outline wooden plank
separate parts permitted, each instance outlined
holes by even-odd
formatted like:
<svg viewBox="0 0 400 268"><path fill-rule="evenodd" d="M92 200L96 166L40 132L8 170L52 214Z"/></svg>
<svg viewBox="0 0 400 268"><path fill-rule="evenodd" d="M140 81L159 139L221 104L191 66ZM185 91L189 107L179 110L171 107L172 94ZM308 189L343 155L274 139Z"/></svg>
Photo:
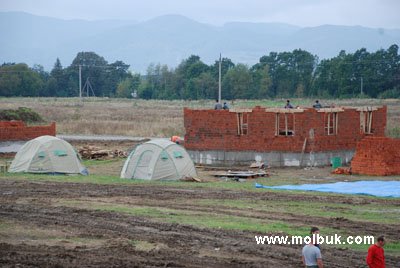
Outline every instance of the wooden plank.
<svg viewBox="0 0 400 268"><path fill-rule="evenodd" d="M339 114L338 113L334 113L335 117L335 133L337 136L338 132L338 116Z"/></svg>
<svg viewBox="0 0 400 268"><path fill-rule="evenodd" d="M370 114L369 118L368 133L369 134L373 133L371 132L372 128L372 116L373 112L371 112L373 111L369 112L369 116Z"/></svg>
<svg viewBox="0 0 400 268"><path fill-rule="evenodd" d="M263 171L256 172L250 171L227 171L229 172L221 173L217 173L212 176L219 177L238 178L253 178L258 177L267 176L267 173Z"/></svg>
<svg viewBox="0 0 400 268"><path fill-rule="evenodd" d="M292 108L294 109L284 108L265 108L265 112L282 113L302 113L306 110L302 109L296 109Z"/></svg>
<svg viewBox="0 0 400 268"><path fill-rule="evenodd" d="M330 132L330 119L331 113L328 113L328 135L332 134Z"/></svg>
<svg viewBox="0 0 400 268"><path fill-rule="evenodd" d="M318 109L318 111L316 112L323 113L327 113L340 112L344 112L344 109L341 107L336 107L334 108L322 108Z"/></svg>
<svg viewBox="0 0 400 268"><path fill-rule="evenodd" d="M371 106L366 106L364 107L360 107L356 108L356 111L361 111L359 112L363 111L361 112L375 111L383 107Z"/></svg>
<svg viewBox="0 0 400 268"><path fill-rule="evenodd" d="M288 125L287 114L285 114L285 131L287 137L288 135Z"/></svg>
<svg viewBox="0 0 400 268"><path fill-rule="evenodd" d="M240 114L239 112L236 116L237 122L237 134L240 135L241 134L240 131Z"/></svg>
<svg viewBox="0 0 400 268"><path fill-rule="evenodd" d="M293 136L295 132L296 134L296 125L295 114L293 114L293 123L292 130L292 134Z"/></svg>
<svg viewBox="0 0 400 268"><path fill-rule="evenodd" d="M365 133L366 132L365 127L365 115L363 111L360 111L360 129L362 133Z"/></svg>
<svg viewBox="0 0 400 268"><path fill-rule="evenodd" d="M230 109L229 112L236 113L247 113L252 112L252 109L246 108L232 108L234 109Z"/></svg>

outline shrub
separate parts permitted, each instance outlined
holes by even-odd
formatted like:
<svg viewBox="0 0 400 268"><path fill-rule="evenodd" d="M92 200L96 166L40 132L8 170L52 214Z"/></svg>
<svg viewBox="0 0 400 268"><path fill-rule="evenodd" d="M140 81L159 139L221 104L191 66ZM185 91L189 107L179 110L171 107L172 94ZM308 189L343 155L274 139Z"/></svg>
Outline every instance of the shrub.
<svg viewBox="0 0 400 268"><path fill-rule="evenodd" d="M20 120L29 123L42 122L44 121L40 115L36 112L32 110L29 108L24 107L20 107L16 110L9 109L7 110L0 110L0 120L7 121L16 120Z"/></svg>

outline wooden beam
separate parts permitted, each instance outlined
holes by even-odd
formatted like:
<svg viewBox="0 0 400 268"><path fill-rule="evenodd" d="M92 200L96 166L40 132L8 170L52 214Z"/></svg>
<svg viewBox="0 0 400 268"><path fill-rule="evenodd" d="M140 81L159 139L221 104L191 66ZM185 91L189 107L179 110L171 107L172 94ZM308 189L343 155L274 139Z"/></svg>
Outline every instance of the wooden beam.
<svg viewBox="0 0 400 268"><path fill-rule="evenodd" d="M237 113L237 117L236 115L237 121L237 134L240 135L240 113Z"/></svg>
<svg viewBox="0 0 400 268"><path fill-rule="evenodd" d="M365 113L362 111L360 111L360 131L361 129L362 133L365 133L366 132L365 125Z"/></svg>
<svg viewBox="0 0 400 268"><path fill-rule="evenodd" d="M364 107L360 107L356 108L356 111L364 112L371 111L375 111L383 107L371 106L366 106Z"/></svg>
<svg viewBox="0 0 400 268"><path fill-rule="evenodd" d="M333 108L322 108L318 109L318 112L321 113L327 113L340 112L344 112L344 109L341 107L337 107Z"/></svg>
<svg viewBox="0 0 400 268"><path fill-rule="evenodd" d="M297 113L302 113L306 110L302 109L296 109L280 108L265 108L265 112L282 113L286 114L287 113L292 113L290 114Z"/></svg>
<svg viewBox="0 0 400 268"><path fill-rule="evenodd" d="M252 112L252 109L244 108L232 108L234 109L229 109L229 112L238 113L247 113Z"/></svg>
<svg viewBox="0 0 400 268"><path fill-rule="evenodd" d="M330 135L330 119L331 113L328 113L328 135Z"/></svg>
<svg viewBox="0 0 400 268"><path fill-rule="evenodd" d="M334 113L335 117L335 133L337 136L338 132L338 116L339 114L338 113Z"/></svg>
<svg viewBox="0 0 400 268"><path fill-rule="evenodd" d="M368 130L368 134L371 134L372 122L372 116L373 112L371 112L373 111L369 112L369 121Z"/></svg>
<svg viewBox="0 0 400 268"><path fill-rule="evenodd" d="M285 114L285 131L287 137L288 135L288 125L287 114Z"/></svg>

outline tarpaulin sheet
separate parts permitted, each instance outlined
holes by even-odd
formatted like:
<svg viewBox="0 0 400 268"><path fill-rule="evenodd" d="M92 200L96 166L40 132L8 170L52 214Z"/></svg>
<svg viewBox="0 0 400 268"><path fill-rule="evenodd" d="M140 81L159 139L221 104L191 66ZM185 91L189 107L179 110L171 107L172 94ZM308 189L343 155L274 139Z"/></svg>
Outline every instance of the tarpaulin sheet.
<svg viewBox="0 0 400 268"><path fill-rule="evenodd" d="M292 190L315 191L347 194L370 195L374 196L383 197L395 197L400 198L400 181L381 181L376 180L372 181L366 181L344 182L331 183L321 184L314 184L292 185L268 186L256 183L254 187L258 188L277 189Z"/></svg>

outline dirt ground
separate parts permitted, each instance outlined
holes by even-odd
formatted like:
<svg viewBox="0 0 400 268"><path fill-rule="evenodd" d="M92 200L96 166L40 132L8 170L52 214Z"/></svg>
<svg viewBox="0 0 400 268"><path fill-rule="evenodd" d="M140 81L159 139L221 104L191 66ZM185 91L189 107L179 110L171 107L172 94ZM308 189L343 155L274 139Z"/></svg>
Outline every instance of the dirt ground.
<svg viewBox="0 0 400 268"><path fill-rule="evenodd" d="M322 197L298 195L289 195L282 193L252 193L230 190L196 189L188 190L162 186L144 185L107 185L0 180L0 216L2 223L15 225L17 237L12 233L0 234L0 263L2 267L300 267L299 258L300 246L266 245L256 245L254 237L260 233L204 228L187 225L160 222L143 217L131 216L121 213L67 207L57 205L56 199L77 198L88 201L100 199L127 204L143 205L186 210L199 213L204 207L174 203L177 198L196 200L208 199L235 200L239 199L268 200L318 200L326 203L335 202L350 204L358 204L362 202L371 202L360 198L347 197L340 200L327 196ZM220 214L247 215L245 217L277 219L291 223L303 222L311 225L328 226L332 228L344 228L352 232L373 233L377 230L381 230L392 239L400 240L399 226L355 222L341 218L299 218L288 213L266 215L256 210L228 208L216 205L208 209ZM326 267L364 267L365 252L324 248L323 253ZM65 240L40 239L40 231L46 232L46 236L65 236ZM387 261L387 267L396 267L399 260L389 257ZM381 203L383 207L387 202L400 205L400 200L387 201L377 199L373 202ZM132 240L140 242L148 247L131 245ZM22 233L18 228L26 230Z"/></svg>
<svg viewBox="0 0 400 268"><path fill-rule="evenodd" d="M150 217L132 215L122 212L97 210L89 205L93 202L102 202L108 204L119 204L188 211L193 214L205 212L228 216L232 215L261 220L277 220L296 225L323 226L334 229L346 230L350 233L374 234L380 232L395 241L400 241L400 224L388 224L354 221L341 217L300 217L290 212L270 213L253 208L234 208L225 206L222 201L253 200L262 202L279 201L297 201L345 204L349 205L372 204L384 207L388 205L400 206L400 199L375 199L359 196L338 197L333 195L309 195L269 191L257 192L206 187L182 188L166 185L134 184L121 185L115 184L104 185L87 183L47 182L15 179L0 179L0 267L301 267L300 257L301 245L256 245L254 235L263 235L258 232L199 227L185 224L164 222ZM365 267L365 252L343 248L323 247L324 267ZM337 177L329 179L329 168L320 169L270 169L271 176L289 177L295 175L304 181L337 180ZM110 163L105 167L96 164L89 169L93 174L115 175L119 173L123 160ZM132 149L132 142L107 142L91 144L109 149ZM387 256L387 267L399 267L400 263L399 257ZM85 207L71 206L63 200L73 200L89 204ZM196 203L212 199L221 201L209 206L197 206ZM211 179L211 170L201 169L198 176ZM84 145L75 141L74 146Z"/></svg>

